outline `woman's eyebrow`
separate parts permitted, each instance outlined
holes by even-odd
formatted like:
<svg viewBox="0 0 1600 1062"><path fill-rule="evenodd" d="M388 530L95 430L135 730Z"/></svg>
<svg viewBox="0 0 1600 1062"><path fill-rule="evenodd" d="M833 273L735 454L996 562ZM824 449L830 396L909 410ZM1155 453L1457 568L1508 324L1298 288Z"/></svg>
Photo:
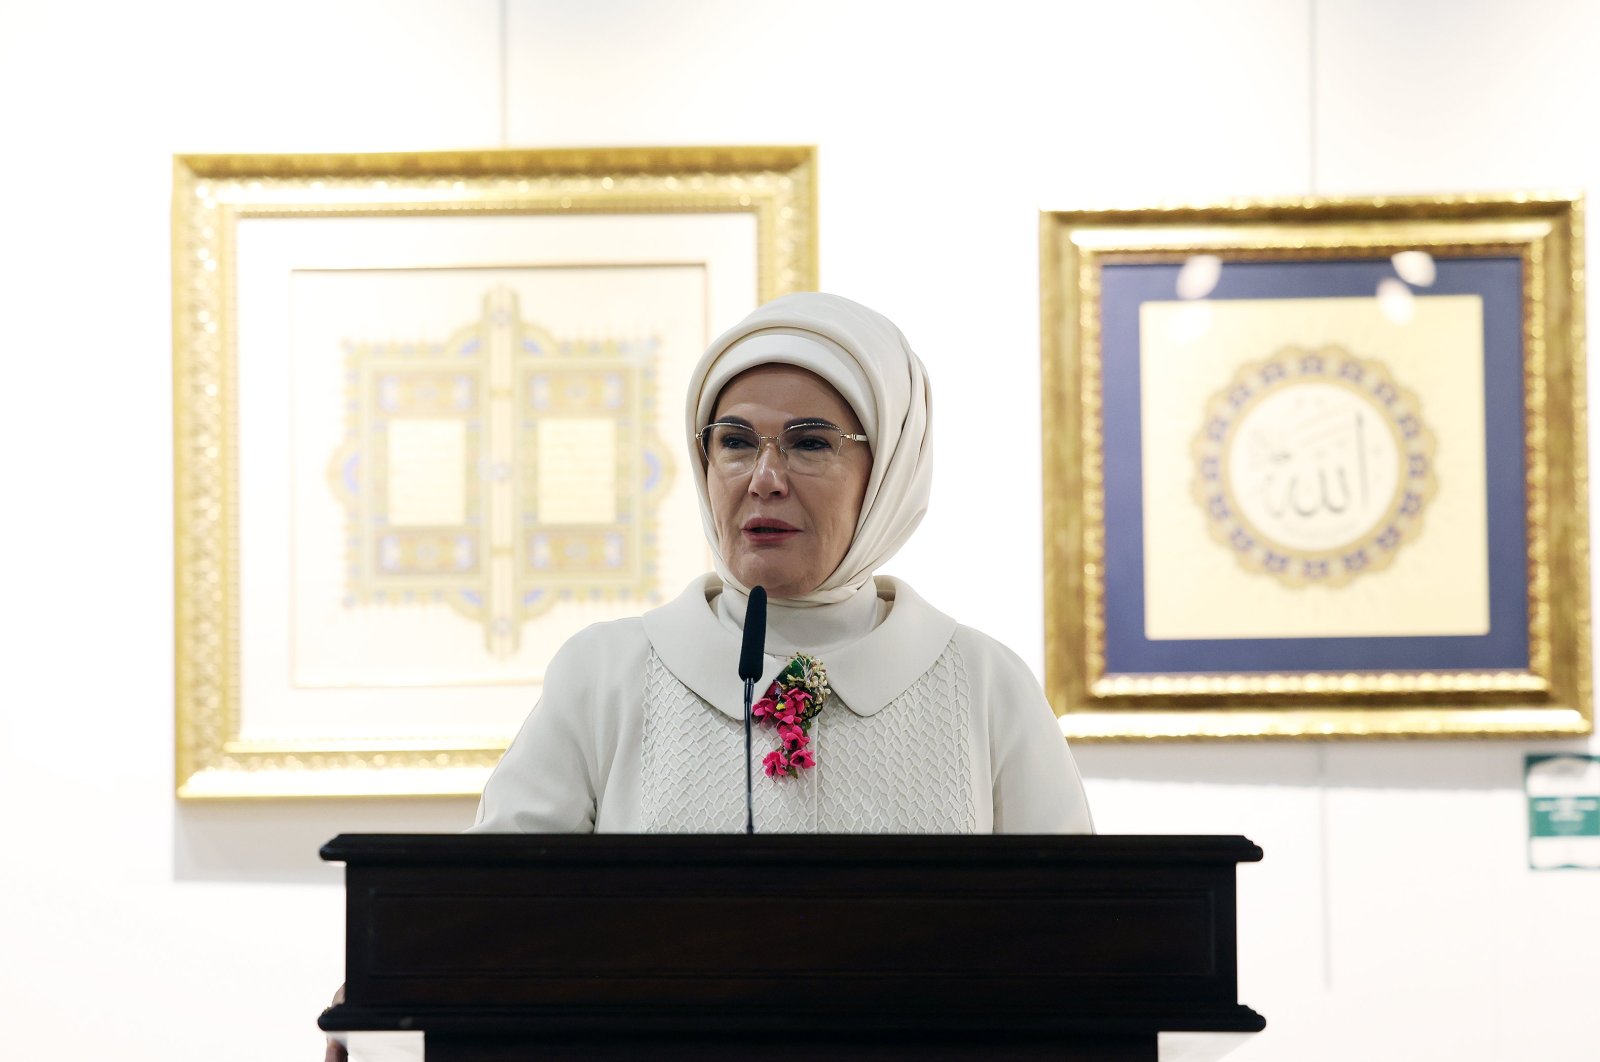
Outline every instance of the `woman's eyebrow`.
<svg viewBox="0 0 1600 1062"><path fill-rule="evenodd" d="M839 426L824 418L815 416L791 418L783 424L784 429L800 426L820 426L840 430ZM753 423L738 415L729 414L715 418L714 423L733 424L754 430Z"/></svg>

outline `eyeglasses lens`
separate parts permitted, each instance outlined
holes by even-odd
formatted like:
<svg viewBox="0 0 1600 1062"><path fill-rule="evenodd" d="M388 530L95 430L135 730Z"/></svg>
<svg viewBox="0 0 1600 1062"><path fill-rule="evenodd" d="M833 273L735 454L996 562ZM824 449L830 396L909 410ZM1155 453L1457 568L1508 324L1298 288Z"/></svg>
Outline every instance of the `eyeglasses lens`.
<svg viewBox="0 0 1600 1062"><path fill-rule="evenodd" d="M785 429L775 440L790 471L799 474L815 474L826 469L839 453L843 440L838 429L817 425L798 425ZM764 438L752 429L731 425L713 424L706 429L702 438L708 460L717 471L730 475L749 474L755 467Z"/></svg>

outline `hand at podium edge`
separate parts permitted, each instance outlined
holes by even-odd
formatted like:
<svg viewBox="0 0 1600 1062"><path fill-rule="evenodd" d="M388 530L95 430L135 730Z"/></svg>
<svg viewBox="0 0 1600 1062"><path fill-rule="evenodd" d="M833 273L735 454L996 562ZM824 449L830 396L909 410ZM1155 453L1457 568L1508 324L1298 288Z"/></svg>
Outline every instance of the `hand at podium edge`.
<svg viewBox="0 0 1600 1062"><path fill-rule="evenodd" d="M344 1046L331 1038L327 1038L324 1062L348 1062L348 1054ZM344 1001L345 993L345 986L341 985L333 996L330 1006L338 1005Z"/></svg>

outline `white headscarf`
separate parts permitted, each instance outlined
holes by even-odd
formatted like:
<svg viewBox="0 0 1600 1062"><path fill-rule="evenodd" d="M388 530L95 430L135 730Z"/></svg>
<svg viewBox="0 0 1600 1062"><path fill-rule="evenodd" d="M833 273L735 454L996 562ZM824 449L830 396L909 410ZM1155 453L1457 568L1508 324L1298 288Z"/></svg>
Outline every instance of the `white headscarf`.
<svg viewBox="0 0 1600 1062"><path fill-rule="evenodd" d="M744 594L749 591L728 569L719 544L696 432L711 420L719 394L733 377L760 364L787 364L810 370L831 384L854 410L869 439L873 462L853 540L837 568L817 589L784 604L823 605L851 598L909 537L926 512L931 485L930 392L925 368L894 324L871 309L841 297L823 293L795 293L766 303L713 342L691 375L687 397L687 437L705 532L716 556L716 569L726 586Z"/></svg>

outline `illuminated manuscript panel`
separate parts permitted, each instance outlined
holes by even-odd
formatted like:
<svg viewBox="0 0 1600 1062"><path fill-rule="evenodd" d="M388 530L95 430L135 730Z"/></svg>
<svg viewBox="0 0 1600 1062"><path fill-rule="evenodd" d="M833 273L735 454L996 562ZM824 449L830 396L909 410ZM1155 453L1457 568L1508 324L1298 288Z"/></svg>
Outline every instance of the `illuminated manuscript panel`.
<svg viewBox="0 0 1600 1062"><path fill-rule="evenodd" d="M637 614L673 596L710 565L690 478L682 415L687 374L713 336L766 299L815 286L814 162L808 148L669 148L343 156L205 156L175 160L174 205L177 540L178 787L181 797L474 793L537 698L552 653L583 626Z"/></svg>
<svg viewBox="0 0 1600 1062"><path fill-rule="evenodd" d="M1247 202L1219 207L1047 214L1043 220L1045 373L1047 686L1066 734L1083 739L1574 734L1591 729L1579 203L1566 198Z"/></svg>

